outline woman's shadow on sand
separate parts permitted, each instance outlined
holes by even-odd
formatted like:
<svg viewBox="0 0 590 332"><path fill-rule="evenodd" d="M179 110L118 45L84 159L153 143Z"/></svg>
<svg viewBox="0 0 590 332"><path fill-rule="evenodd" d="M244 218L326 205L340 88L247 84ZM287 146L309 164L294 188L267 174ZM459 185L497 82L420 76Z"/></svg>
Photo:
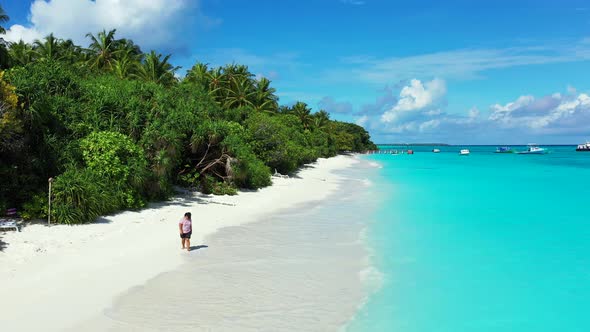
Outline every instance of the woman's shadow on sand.
<svg viewBox="0 0 590 332"><path fill-rule="evenodd" d="M199 245L195 246L191 246L189 249L190 252L195 251L201 249L208 248L208 245Z"/></svg>

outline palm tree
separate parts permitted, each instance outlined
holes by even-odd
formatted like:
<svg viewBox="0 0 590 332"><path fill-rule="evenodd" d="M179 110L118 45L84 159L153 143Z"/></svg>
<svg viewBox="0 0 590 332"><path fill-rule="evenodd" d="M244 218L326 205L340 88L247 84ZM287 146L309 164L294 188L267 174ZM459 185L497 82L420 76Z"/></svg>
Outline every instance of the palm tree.
<svg viewBox="0 0 590 332"><path fill-rule="evenodd" d="M235 78L243 78L250 79L254 76L253 74L249 72L248 67L244 65L238 65L234 63L227 65L223 67L223 72L227 78L227 82L231 83L234 79Z"/></svg>
<svg viewBox="0 0 590 332"><path fill-rule="evenodd" d="M124 39L114 40L114 42L116 49L113 53L115 58L112 64L112 70L118 77L122 79L131 77L137 73L143 57L140 47L134 44L133 40Z"/></svg>
<svg viewBox="0 0 590 332"><path fill-rule="evenodd" d="M23 66L34 61L35 53L31 45L26 43L22 40L17 43L13 43L10 45L9 52L12 64L13 65Z"/></svg>
<svg viewBox="0 0 590 332"><path fill-rule="evenodd" d="M293 114L299 118L304 128L305 129L309 129L310 126L312 122L311 111L308 107L306 103L298 101L295 105L294 104L291 110L292 114Z"/></svg>
<svg viewBox="0 0 590 332"><path fill-rule="evenodd" d="M149 54L147 54L137 73L133 75L133 76L145 81L149 81L166 86L172 86L177 80L173 73L181 67L173 67L168 61L171 55L166 55L163 59L161 54L157 54L153 49Z"/></svg>
<svg viewBox="0 0 590 332"><path fill-rule="evenodd" d="M71 63L76 63L80 62L84 60L84 53L81 47L74 44L72 40L70 39L63 41L59 41L58 46L60 57L61 60L65 60Z"/></svg>
<svg viewBox="0 0 590 332"><path fill-rule="evenodd" d="M280 105L278 109L278 113L283 114L291 114L292 112L291 108L289 106L285 105Z"/></svg>
<svg viewBox="0 0 590 332"><path fill-rule="evenodd" d="M39 60L57 60L60 58L59 49L60 40L54 37L53 32L47 36L43 42L39 40L35 40L34 45L34 51Z"/></svg>
<svg viewBox="0 0 590 332"><path fill-rule="evenodd" d="M255 76L251 73L246 65L236 65L238 66L234 66L234 71L237 76L243 76L241 77L251 78Z"/></svg>
<svg viewBox="0 0 590 332"><path fill-rule="evenodd" d="M10 59L9 54L7 48L7 44L2 37L1 39L0 37L0 70L9 66ZM9 18L8 16L0 5L0 30L0 34L3 34L7 31L5 29L1 24L6 22L10 19Z"/></svg>
<svg viewBox="0 0 590 332"><path fill-rule="evenodd" d="M208 94L214 98L217 103L221 104L223 99L225 95L225 91L227 87L227 78L221 67L217 67L219 68L209 70L206 75L206 78L208 82Z"/></svg>
<svg viewBox="0 0 590 332"><path fill-rule="evenodd" d="M223 88L223 86L227 81L227 77L220 66L218 68L208 71L206 76L209 82L209 89L212 91Z"/></svg>
<svg viewBox="0 0 590 332"><path fill-rule="evenodd" d="M115 54L116 52L116 57L119 57L121 53L127 53L127 54L132 56L133 57L141 58L143 56L143 52L142 52L140 47L137 45L131 40L123 38L123 39L114 40L115 47L116 49Z"/></svg>
<svg viewBox="0 0 590 332"><path fill-rule="evenodd" d="M234 76L228 87L226 88L225 93L226 93L225 97L224 106L228 109L236 108L244 106L253 106L253 100L256 92L253 87L251 80L241 76Z"/></svg>
<svg viewBox="0 0 590 332"><path fill-rule="evenodd" d="M96 37L93 34L89 33L85 36L91 39L91 43L88 48L93 56L89 61L90 68L96 68L106 70L111 70L115 59L116 47L117 46L114 38L116 29L112 29L107 34L106 30L99 32Z"/></svg>
<svg viewBox="0 0 590 332"><path fill-rule="evenodd" d="M270 87L271 81L266 78L262 77L257 81L255 83L254 104L254 108L259 111L274 113L278 110L278 97L275 95L276 89Z"/></svg>
<svg viewBox="0 0 590 332"><path fill-rule="evenodd" d="M113 61L112 70L116 76L122 79L128 78L132 76L137 73L139 66L140 62L135 58L127 53L125 53Z"/></svg>
<svg viewBox="0 0 590 332"><path fill-rule="evenodd" d="M9 17L3 9L1 5L0 6L0 23L4 23L8 22L10 18ZM6 32L5 28L1 25L0 26L0 34L5 34Z"/></svg>
<svg viewBox="0 0 590 332"><path fill-rule="evenodd" d="M208 64L201 63L197 63L186 73L185 80L192 83L199 84L205 88L208 88L209 83L208 76Z"/></svg>
<svg viewBox="0 0 590 332"><path fill-rule="evenodd" d="M329 113L324 110L320 110L320 111L314 114L313 117L313 123L315 127L316 128L320 129L324 127L328 124L330 119L329 114Z"/></svg>

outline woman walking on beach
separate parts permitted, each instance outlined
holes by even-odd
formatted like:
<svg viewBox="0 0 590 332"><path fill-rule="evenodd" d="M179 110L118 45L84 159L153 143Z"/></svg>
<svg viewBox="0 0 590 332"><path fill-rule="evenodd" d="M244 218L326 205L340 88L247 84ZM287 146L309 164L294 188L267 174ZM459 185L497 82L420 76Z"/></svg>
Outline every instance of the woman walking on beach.
<svg viewBox="0 0 590 332"><path fill-rule="evenodd" d="M182 249L187 249L185 250L190 251L190 240L192 233L192 225L191 214L192 213L188 212L184 214L184 218L180 220L179 224L179 228L182 247Z"/></svg>

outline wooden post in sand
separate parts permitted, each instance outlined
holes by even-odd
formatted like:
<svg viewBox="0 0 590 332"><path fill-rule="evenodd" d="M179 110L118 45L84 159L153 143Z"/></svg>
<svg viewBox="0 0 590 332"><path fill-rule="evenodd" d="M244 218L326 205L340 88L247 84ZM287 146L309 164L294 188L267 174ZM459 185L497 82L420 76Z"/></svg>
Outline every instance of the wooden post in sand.
<svg viewBox="0 0 590 332"><path fill-rule="evenodd" d="M51 221L51 193L53 178L49 178L48 181L49 185L48 202L48 225L50 225Z"/></svg>

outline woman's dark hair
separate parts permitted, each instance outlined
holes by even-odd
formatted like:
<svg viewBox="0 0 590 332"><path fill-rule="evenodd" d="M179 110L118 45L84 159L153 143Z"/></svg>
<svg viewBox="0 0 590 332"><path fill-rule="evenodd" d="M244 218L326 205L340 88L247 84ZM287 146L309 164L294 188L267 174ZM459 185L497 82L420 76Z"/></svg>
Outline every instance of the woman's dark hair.
<svg viewBox="0 0 590 332"><path fill-rule="evenodd" d="M186 212L184 215L184 216L189 218L190 220L191 218L191 213L190 212Z"/></svg>

